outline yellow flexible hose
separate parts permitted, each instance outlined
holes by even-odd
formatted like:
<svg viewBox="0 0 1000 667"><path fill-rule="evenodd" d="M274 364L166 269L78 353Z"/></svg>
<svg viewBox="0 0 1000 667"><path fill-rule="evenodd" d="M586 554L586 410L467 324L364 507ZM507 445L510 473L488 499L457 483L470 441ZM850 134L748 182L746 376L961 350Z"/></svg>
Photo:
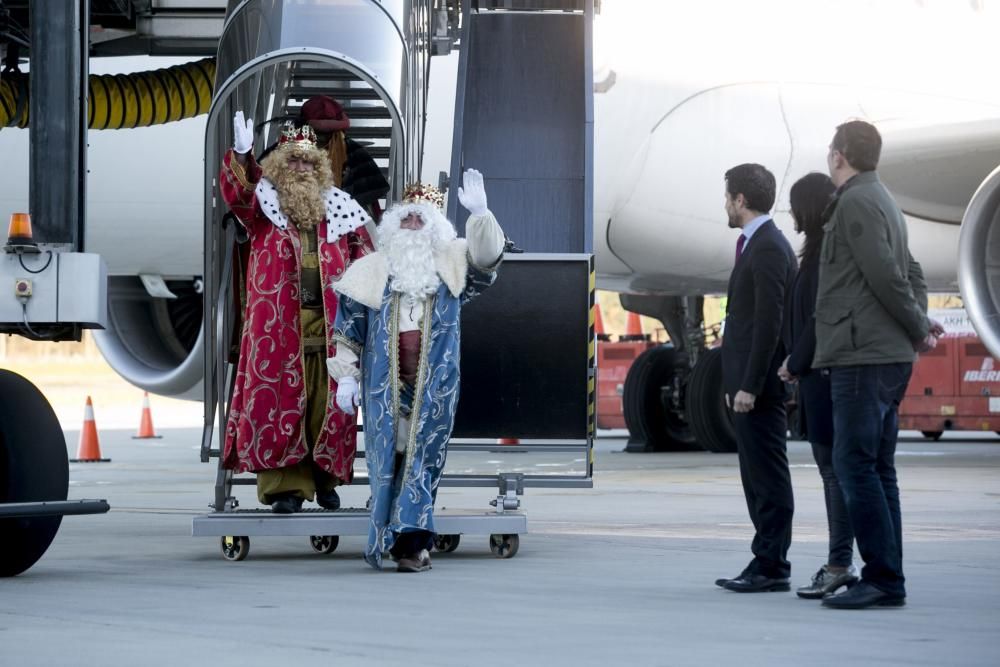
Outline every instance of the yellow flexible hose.
<svg viewBox="0 0 1000 667"><path fill-rule="evenodd" d="M198 61L161 69L124 75L90 75L88 83L88 128L93 129L126 129L161 124L193 117L208 112L212 100L215 74L215 58L206 58ZM0 80L0 128L14 126L23 128L28 126L28 74L16 73L5 75Z"/></svg>
<svg viewBox="0 0 1000 667"><path fill-rule="evenodd" d="M18 72L4 74L0 80L0 128L14 126L22 128L27 127L28 119L28 92L29 82L28 75Z"/></svg>

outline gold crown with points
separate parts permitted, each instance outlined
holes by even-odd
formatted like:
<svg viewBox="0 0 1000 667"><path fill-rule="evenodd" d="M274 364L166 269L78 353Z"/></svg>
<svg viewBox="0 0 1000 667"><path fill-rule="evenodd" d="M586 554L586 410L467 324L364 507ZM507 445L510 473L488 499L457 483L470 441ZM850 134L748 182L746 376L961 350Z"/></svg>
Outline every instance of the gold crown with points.
<svg viewBox="0 0 1000 667"><path fill-rule="evenodd" d="M405 188L402 199L403 203L425 203L430 204L439 209L442 209L444 204L444 197L440 190L430 184L414 183Z"/></svg>
<svg viewBox="0 0 1000 667"><path fill-rule="evenodd" d="M311 126L307 125L296 127L291 121L287 121L281 131L278 141L279 146L309 147L313 148L317 148L317 140L315 132Z"/></svg>

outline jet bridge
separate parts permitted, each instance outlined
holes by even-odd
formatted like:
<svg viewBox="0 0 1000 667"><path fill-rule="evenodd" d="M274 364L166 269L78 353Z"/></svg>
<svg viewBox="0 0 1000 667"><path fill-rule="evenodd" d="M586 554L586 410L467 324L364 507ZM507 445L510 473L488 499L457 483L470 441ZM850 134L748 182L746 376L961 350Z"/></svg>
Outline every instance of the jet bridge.
<svg viewBox="0 0 1000 667"><path fill-rule="evenodd" d="M534 254L508 257L499 282L462 315L465 329L477 332L463 340L463 374L478 381L464 385L451 450L495 450L498 437L516 440L520 451L559 451L585 462L580 475L533 475L515 472L492 475L445 475L441 486L494 486L499 492L488 512L437 512L438 550L454 550L460 534L488 534L494 555L512 557L528 524L518 498L528 486L592 487L594 380L592 308L594 277L590 246L590 164L592 115L590 101L590 0L489 1L449 0L248 0L231 4L219 44L215 98L207 120L205 151L205 421L201 450L202 460L219 459L212 514L193 519L193 535L221 537L224 558L239 561L247 555L250 536L309 535L313 549L326 554L334 550L341 535L367 535L367 513L365 509L309 510L287 516L240 508L233 486L255 485L254 476L235 475L221 466L222 437L235 374L230 358L231 343L238 339L237 304L233 291L235 228L224 221L226 210L216 183L222 156L233 143L232 118L239 109L258 124L255 153L275 142L281 123L260 124L267 119L296 115L307 98L322 93L340 101L353 122L347 135L365 144L390 183L389 200L400 194L404 184L419 180L430 56L449 48L452 37L462 36L453 167L456 182L467 165L485 173L491 206L513 240ZM517 354L501 358L488 348L495 335L518 341ZM550 290L544 293L536 287L549 278ZM354 484L367 484L366 475L355 475ZM502 50L491 50L493 40L502 40ZM525 156L538 164L524 169ZM529 305L518 296L533 293ZM526 36L534 47L522 48Z"/></svg>

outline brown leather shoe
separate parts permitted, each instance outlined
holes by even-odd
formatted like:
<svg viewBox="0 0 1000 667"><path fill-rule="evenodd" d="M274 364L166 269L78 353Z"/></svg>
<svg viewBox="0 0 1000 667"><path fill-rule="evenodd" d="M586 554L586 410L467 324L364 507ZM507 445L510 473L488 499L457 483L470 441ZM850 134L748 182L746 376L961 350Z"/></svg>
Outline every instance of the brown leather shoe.
<svg viewBox="0 0 1000 667"><path fill-rule="evenodd" d="M432 568L428 550L424 549L416 553L408 555L400 558L397 567L397 572L423 572Z"/></svg>

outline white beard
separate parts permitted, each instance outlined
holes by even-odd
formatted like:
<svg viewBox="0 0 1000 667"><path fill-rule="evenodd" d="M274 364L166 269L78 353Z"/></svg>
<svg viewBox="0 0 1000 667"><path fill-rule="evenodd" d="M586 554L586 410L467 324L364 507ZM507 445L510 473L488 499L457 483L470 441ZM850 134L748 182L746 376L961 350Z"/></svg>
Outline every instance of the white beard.
<svg viewBox="0 0 1000 667"><path fill-rule="evenodd" d="M430 230L426 227L420 230L412 230L397 228L386 235L387 230L381 230L381 246L386 255L390 278L390 289L404 295L412 302L422 300L437 291L441 281L436 271L434 259L434 238Z"/></svg>
<svg viewBox="0 0 1000 667"><path fill-rule="evenodd" d="M390 289L404 295L409 303L424 300L427 296L436 292L442 282L435 267L434 251L456 237L454 228L443 215L428 205L418 204L400 204L388 209L379 226L379 248L386 256L390 278ZM419 230L402 229L399 222L411 212L418 212L426 225Z"/></svg>

